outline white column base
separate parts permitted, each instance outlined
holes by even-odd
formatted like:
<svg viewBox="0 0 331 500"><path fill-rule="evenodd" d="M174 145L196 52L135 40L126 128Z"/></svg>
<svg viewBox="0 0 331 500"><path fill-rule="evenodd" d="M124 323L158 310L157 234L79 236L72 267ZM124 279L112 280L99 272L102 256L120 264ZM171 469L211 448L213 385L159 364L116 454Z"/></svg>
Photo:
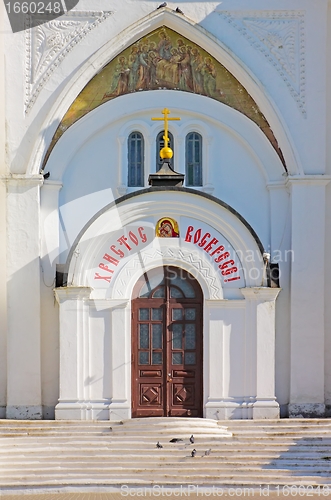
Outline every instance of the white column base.
<svg viewBox="0 0 331 500"><path fill-rule="evenodd" d="M243 408L243 404L242 400L238 401L234 400L229 401L215 401L207 403L205 409L205 418L219 420L226 420L248 418L253 418L251 417L243 417L242 414Z"/></svg>
<svg viewBox="0 0 331 500"><path fill-rule="evenodd" d="M109 401L101 402L80 402L69 401L65 402L60 402L56 405L55 410L55 419L58 420L109 420Z"/></svg>
<svg viewBox="0 0 331 500"><path fill-rule="evenodd" d="M252 417L254 420L263 419L280 419L280 408L278 403L274 400L258 400L253 404L252 413Z"/></svg>
<svg viewBox="0 0 331 500"><path fill-rule="evenodd" d="M280 419L280 408L278 403L274 399L258 400L253 398L249 398L244 401L218 401L220 402L207 403L205 410L205 417L209 419L223 420L240 419Z"/></svg>
<svg viewBox="0 0 331 500"><path fill-rule="evenodd" d="M27 420L39 420L43 418L42 411L42 405L27 406L10 405L6 407L6 417L4 417L8 419Z"/></svg>
<svg viewBox="0 0 331 500"><path fill-rule="evenodd" d="M289 406L289 418L325 418L325 404L319 403L290 403Z"/></svg>
<svg viewBox="0 0 331 500"><path fill-rule="evenodd" d="M128 401L118 401L112 400L112 401L109 406L109 420L115 421L118 420L122 420L131 419L131 407L128 407Z"/></svg>

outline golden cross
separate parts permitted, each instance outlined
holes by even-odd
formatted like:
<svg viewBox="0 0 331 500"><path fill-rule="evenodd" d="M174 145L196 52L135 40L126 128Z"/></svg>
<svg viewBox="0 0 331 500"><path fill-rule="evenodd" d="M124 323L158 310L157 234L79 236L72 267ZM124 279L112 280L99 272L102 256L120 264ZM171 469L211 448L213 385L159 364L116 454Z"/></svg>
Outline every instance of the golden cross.
<svg viewBox="0 0 331 500"><path fill-rule="evenodd" d="M169 120L173 121L176 120L180 120L180 118L176 117L178 118L172 117L174 118L169 118L168 115L170 112L170 110L166 108L165 107L162 111L162 113L164 116L164 118L150 118L154 121L164 121L164 134L163 138L165 142L165 147L168 147L169 140L168 135L168 122Z"/></svg>

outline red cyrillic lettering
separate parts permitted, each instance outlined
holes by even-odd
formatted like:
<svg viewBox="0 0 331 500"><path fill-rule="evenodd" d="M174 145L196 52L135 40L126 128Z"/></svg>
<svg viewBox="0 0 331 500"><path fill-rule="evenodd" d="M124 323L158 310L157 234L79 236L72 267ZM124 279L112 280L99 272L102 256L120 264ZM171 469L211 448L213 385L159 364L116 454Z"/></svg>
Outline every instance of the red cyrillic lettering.
<svg viewBox="0 0 331 500"><path fill-rule="evenodd" d="M138 230L138 232L142 242L145 243L147 241L147 237L146 236L144 232L143 234L144 229L143 227L139 227Z"/></svg>
<svg viewBox="0 0 331 500"><path fill-rule="evenodd" d="M223 276L232 274L238 271L237 267L234 267L227 269L221 272L221 273Z"/></svg>
<svg viewBox="0 0 331 500"><path fill-rule="evenodd" d="M228 279L224 279L224 282L228 282L238 280L240 279L240 276L236 276L238 277L233 277Z"/></svg>
<svg viewBox="0 0 331 500"><path fill-rule="evenodd" d="M116 249L116 246L115 245L111 245L110 248L113 252L121 258L123 258L125 254L124 253L121 249Z"/></svg>
<svg viewBox="0 0 331 500"><path fill-rule="evenodd" d="M112 276L101 276L97 273L95 273L95 275L94 279L97 280L101 280L99 279L106 280L109 284L110 280L111 282Z"/></svg>
<svg viewBox="0 0 331 500"><path fill-rule="evenodd" d="M129 232L129 236L132 242L137 246L138 244L138 239L136 235L131 231Z"/></svg>
<svg viewBox="0 0 331 500"><path fill-rule="evenodd" d="M196 244L199 240L201 236L201 229L199 229L195 232L194 239L194 243Z"/></svg>
<svg viewBox="0 0 331 500"><path fill-rule="evenodd" d="M230 256L229 252L224 252L224 253L220 255L215 259L215 263L217 263L223 260L224 260Z"/></svg>
<svg viewBox="0 0 331 500"><path fill-rule="evenodd" d="M108 266L108 265L101 263L99 265L99 269L100 267L101 269L106 271L110 273L112 273L115 271L111 269Z"/></svg>
<svg viewBox="0 0 331 500"><path fill-rule="evenodd" d="M118 260L106 253L103 257L103 259L107 261L116 266L118 265L119 261L120 260Z"/></svg>
<svg viewBox="0 0 331 500"><path fill-rule="evenodd" d="M205 246L204 250L208 253L211 249L212 246L218 243L218 240L215 238L214 238Z"/></svg>
<svg viewBox="0 0 331 500"><path fill-rule="evenodd" d="M124 235L117 240L120 244L121 245L125 245L128 250L131 250L131 247L126 243L127 239Z"/></svg>
<svg viewBox="0 0 331 500"><path fill-rule="evenodd" d="M203 247L206 243L208 238L212 237L211 236L210 233L205 233L205 234L201 240L198 245L199 247Z"/></svg>
<svg viewBox="0 0 331 500"><path fill-rule="evenodd" d="M217 254L224 250L224 247L225 246L221 245L215 249L210 255L213 256L215 254Z"/></svg>
<svg viewBox="0 0 331 500"><path fill-rule="evenodd" d="M234 261L232 260L230 260L225 262L218 267L221 269L227 269L228 267L233 265L234 263Z"/></svg>
<svg viewBox="0 0 331 500"><path fill-rule="evenodd" d="M191 242L192 238L191 234L190 234L194 229L194 227L192 226L188 226L185 238L185 241L190 242Z"/></svg>

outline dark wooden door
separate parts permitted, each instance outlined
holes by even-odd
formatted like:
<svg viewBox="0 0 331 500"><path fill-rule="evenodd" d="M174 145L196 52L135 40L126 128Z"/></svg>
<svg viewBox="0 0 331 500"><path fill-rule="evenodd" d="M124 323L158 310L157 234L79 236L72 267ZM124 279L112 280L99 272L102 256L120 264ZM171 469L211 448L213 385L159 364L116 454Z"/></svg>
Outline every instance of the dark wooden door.
<svg viewBox="0 0 331 500"><path fill-rule="evenodd" d="M180 268L167 266L155 269L141 277L134 289L132 303L132 417L169 416L183 416L202 417L202 291L194 277Z"/></svg>

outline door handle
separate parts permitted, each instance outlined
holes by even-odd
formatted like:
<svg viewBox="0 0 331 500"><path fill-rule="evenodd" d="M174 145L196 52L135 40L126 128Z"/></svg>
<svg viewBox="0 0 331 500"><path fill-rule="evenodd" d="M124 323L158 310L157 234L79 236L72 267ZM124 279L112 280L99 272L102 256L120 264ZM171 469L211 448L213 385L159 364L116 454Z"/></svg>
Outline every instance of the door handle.
<svg viewBox="0 0 331 500"><path fill-rule="evenodd" d="M172 380L171 373L168 373L167 376L167 382L171 382Z"/></svg>

